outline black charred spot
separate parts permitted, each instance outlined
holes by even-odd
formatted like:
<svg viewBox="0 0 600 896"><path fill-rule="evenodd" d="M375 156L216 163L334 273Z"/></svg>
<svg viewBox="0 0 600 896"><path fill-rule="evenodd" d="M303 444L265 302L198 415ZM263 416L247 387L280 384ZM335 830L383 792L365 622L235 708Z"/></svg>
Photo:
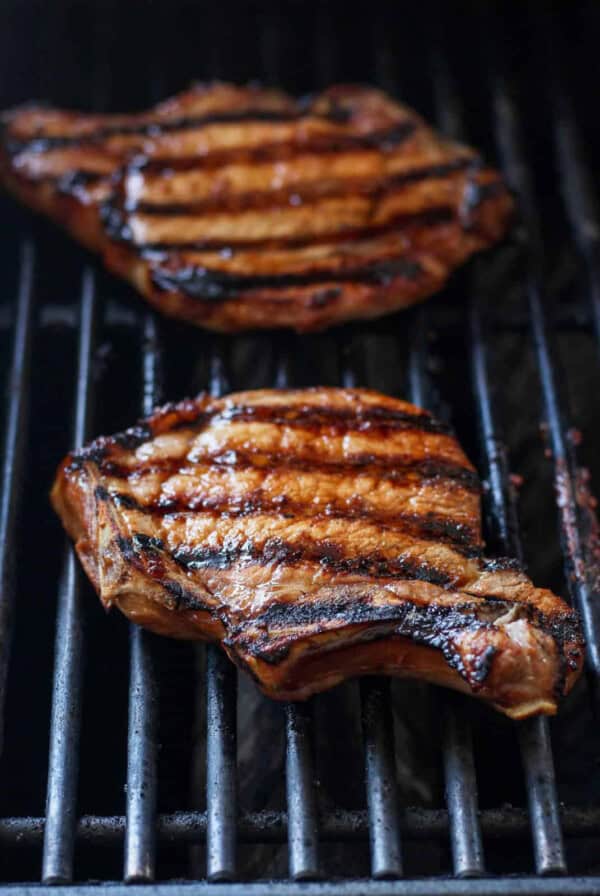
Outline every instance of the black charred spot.
<svg viewBox="0 0 600 896"><path fill-rule="evenodd" d="M167 593L174 599L175 609L194 610L210 610L210 608L195 595L177 582L172 580L162 580L160 583Z"/></svg>
<svg viewBox="0 0 600 896"><path fill-rule="evenodd" d="M370 262L356 268L336 271L324 270L293 274L249 275L238 274L197 266L182 266L175 270L157 267L152 270L152 283L162 291L182 291L191 298L211 302L234 300L245 292L267 289L284 289L331 283L359 283L385 286L400 277L414 282L424 271L416 260L400 258L383 261ZM335 298L325 286L325 292L319 291L321 295L327 294L327 303ZM198 246L194 247L179 246L179 248L212 248Z"/></svg>
<svg viewBox="0 0 600 896"><path fill-rule="evenodd" d="M123 536L117 536L116 541L118 547L122 555L129 562L136 560L136 554L131 540Z"/></svg>
<svg viewBox="0 0 600 896"><path fill-rule="evenodd" d="M67 473L74 472L82 469L88 462L99 466L104 462L107 455L107 448L106 444L98 442L92 442L91 444L70 455L69 465L65 468Z"/></svg>
<svg viewBox="0 0 600 896"><path fill-rule="evenodd" d="M472 667L471 674L474 683L481 685L487 678L490 672L493 661L498 650L493 645L489 645L485 649L482 654L478 655Z"/></svg>
<svg viewBox="0 0 600 896"><path fill-rule="evenodd" d="M523 572L522 564L515 558L502 557L500 558L494 558L490 559L486 558L482 560L482 565L485 572L495 572L508 571Z"/></svg>
<svg viewBox="0 0 600 896"><path fill-rule="evenodd" d="M132 496L126 493L119 492L111 495L113 502L117 505L125 509L143 511L145 508Z"/></svg>
<svg viewBox="0 0 600 896"><path fill-rule="evenodd" d="M143 533L135 533L132 539L134 549L146 552L154 552L164 550L164 542L159 538L150 536Z"/></svg>
<svg viewBox="0 0 600 896"><path fill-rule="evenodd" d="M113 441L120 446L128 450L133 450L151 439L153 434L149 425L141 423L113 436Z"/></svg>
<svg viewBox="0 0 600 896"><path fill-rule="evenodd" d="M67 195L71 195L76 194L81 189L98 182L104 175L98 172L81 170L74 170L62 175L57 179L56 186L58 192Z"/></svg>

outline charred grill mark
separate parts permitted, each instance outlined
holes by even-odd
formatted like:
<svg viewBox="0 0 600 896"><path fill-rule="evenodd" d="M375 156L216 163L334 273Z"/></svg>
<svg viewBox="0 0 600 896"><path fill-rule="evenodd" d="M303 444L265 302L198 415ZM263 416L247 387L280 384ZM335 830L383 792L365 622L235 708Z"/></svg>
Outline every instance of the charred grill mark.
<svg viewBox="0 0 600 896"><path fill-rule="evenodd" d="M140 533L136 533L132 539L134 549L144 550L144 552L165 550L163 541L159 538Z"/></svg>
<svg viewBox="0 0 600 896"><path fill-rule="evenodd" d="M307 627L314 634L323 631L327 623L339 620L343 627L376 625L384 630L367 633L371 640L400 636L441 651L447 663L464 677L474 691L480 689L489 675L497 649L490 644L478 655L464 654L459 647L462 632L497 629L496 621L516 606L522 618L554 640L557 651L556 697L562 696L567 670L577 668L584 645L578 614L572 610L547 616L531 604L514 602L492 595L479 596L476 601L462 600L449 607L433 603L418 605L407 601L373 604L368 596L335 597L318 601L291 601L274 603L252 620L238 624L203 602L176 582L164 578L157 558L164 553L187 570L228 569L235 563L280 563L289 565L301 562L318 562L330 571L364 574L372 578L389 577L417 579L445 588L455 584L437 569L400 558L391 561L376 554L357 558L346 558L341 546L326 542L289 543L273 538L260 547L251 542L214 549L205 547L190 549L183 546L169 553L161 540L137 532L130 538L119 537L116 542L126 561L151 574L174 600L174 608L205 610L225 624L229 634L224 643L239 648L268 663L277 664L286 658L294 641L307 635Z"/></svg>
<svg viewBox="0 0 600 896"><path fill-rule="evenodd" d="M256 422L311 429L331 428L337 433L387 430L392 431L420 430L432 433L448 434L449 427L425 413L415 413L390 408L383 405L370 404L358 409L349 409L312 405L289 406L281 405L230 405L211 414L212 421ZM206 419L206 411L200 419Z"/></svg>
<svg viewBox="0 0 600 896"><path fill-rule="evenodd" d="M150 425L143 423L139 424L113 436L113 440L121 447L129 450L133 450L151 439L153 434Z"/></svg>
<svg viewBox="0 0 600 896"><path fill-rule="evenodd" d="M131 537L119 536L116 540L117 546L125 560L137 569L149 575L169 595L168 602L174 610L201 610L214 613L214 608L198 598L196 593L185 588L179 583L164 576L164 567L161 557L168 553L162 539L150 536L143 533L136 533Z"/></svg>
<svg viewBox="0 0 600 896"><path fill-rule="evenodd" d="M132 161L131 166L148 174L206 169L211 170L235 163L259 164L263 162L286 161L300 154L313 154L322 155L337 154L354 150L379 150L385 152L391 152L413 135L418 128L414 120L406 120L385 128L376 130L363 134L330 134L314 135L308 138L269 142L256 146L242 146L216 150L200 155L173 157L163 156L143 157Z"/></svg>
<svg viewBox="0 0 600 896"><path fill-rule="evenodd" d="M199 130L207 126L217 124L274 123L291 122L310 119L323 120L337 125L349 123L351 116L333 105L330 111L319 113L312 110L250 108L209 113L204 115L184 116L168 120L156 119L149 121L128 124L108 125L81 135L60 134L22 138L8 137L6 144L8 152L12 154L26 150L30 152L40 153L59 148L100 144L113 137L123 137L134 136L156 138L164 134L182 131ZM414 121L408 120L397 123L392 130L416 128Z"/></svg>
<svg viewBox="0 0 600 896"><path fill-rule="evenodd" d="M108 451L108 440L101 438L75 452L72 452L68 457L68 463L65 467L65 473L70 474L78 472L84 468L87 463L91 463L101 468L105 461Z"/></svg>
<svg viewBox="0 0 600 896"><path fill-rule="evenodd" d="M309 503L292 501L284 495L272 498L257 491L236 497L206 498L202 496L171 498L164 496L155 501L144 503L138 501L130 494L119 492L110 493L100 486L96 491L96 497L101 500L111 500L118 506L152 516L160 517L186 513L203 513L234 518L268 514L276 515L288 519L300 518L362 520L386 529L393 529L421 540L440 542L450 545L459 553L470 558L481 557L481 548L476 532L466 524L432 514L417 514L390 512L380 512L362 500L343 504L332 502L322 506Z"/></svg>
<svg viewBox="0 0 600 896"><path fill-rule="evenodd" d="M311 628L317 632L327 623L338 619L345 626L359 625L385 627L382 631L369 632L366 637L373 641L398 636L407 638L418 644L441 651L447 663L465 679L474 691L481 688L491 668L491 656L486 664L478 657L470 657L467 665L460 649L460 637L463 632L493 628L493 623L478 619L475 607L469 604L447 607L429 604L419 605L408 602L376 605L367 600L354 597L349 600L340 599L302 604L273 604L248 627L241 626L228 641L269 664L278 664L288 656L294 637L291 631ZM275 638L278 630L282 632L278 642Z"/></svg>
<svg viewBox="0 0 600 896"><path fill-rule="evenodd" d="M68 172L55 177L51 176L39 178L37 182L43 182L54 184L59 192L65 194L70 195L77 194L80 190L84 189L110 177L110 173L91 170L77 169Z"/></svg>
<svg viewBox="0 0 600 896"><path fill-rule="evenodd" d="M356 409L350 409L313 405L230 405L188 411L171 427L171 431L196 427L200 430L210 423L229 422L264 423L310 429L327 427L334 430L336 434L354 431L360 432L385 430L394 431L414 430L447 435L450 431L448 426L424 412L413 413L373 404ZM151 425L143 421L134 426L108 439L104 437L91 444L78 453L83 457L91 457L99 452L103 452L111 441L124 449L133 450L151 439L154 434Z"/></svg>
<svg viewBox="0 0 600 896"><path fill-rule="evenodd" d="M319 472L341 476L356 475L373 467L379 477L400 484L409 483L416 478L425 482L443 482L477 494L481 491L477 473L459 464L453 464L442 458L429 457L425 460L414 460L398 455L379 456L370 454L347 455L343 461L329 461L325 459L295 456L289 456L284 453L226 451L221 453L196 456L192 464L200 466L213 464L234 469L259 469L266 472L270 469L282 468L307 472ZM166 476L173 474L183 467L189 467L190 463L180 456L130 466L120 465L106 457L106 453L92 453L80 459L76 457L71 465L76 470L87 461L95 463L104 474L116 479L126 479L152 473L161 473Z"/></svg>
<svg viewBox="0 0 600 896"><path fill-rule="evenodd" d="M481 167L481 160L471 157L465 157L443 164L430 165L395 174L385 178L350 178L329 182L317 181L297 184L281 189L277 189L227 194L193 202L147 202L125 201L123 207L126 212L160 216L198 216L214 211L238 211L250 209L265 209L288 205L299 198L302 202L325 198L349 197L356 194L370 196L380 199L385 195L405 186L431 179L438 179L468 170L474 171Z"/></svg>
<svg viewBox="0 0 600 896"><path fill-rule="evenodd" d="M498 651L493 645L489 645L476 659L471 676L472 681L479 685L483 684L487 678L491 669L494 658Z"/></svg>
<svg viewBox="0 0 600 896"><path fill-rule="evenodd" d="M391 216L386 222L358 227L353 226L318 234L306 234L254 239L210 239L185 242L163 242L135 243L128 221L128 216L118 207L109 202L103 205L101 212L107 236L117 242L125 243L139 253L149 252L218 251L258 248L304 248L321 244L367 239L388 234L409 227L432 227L458 219L457 208L452 205L439 205L415 212L404 212Z"/></svg>
<svg viewBox="0 0 600 896"><path fill-rule="evenodd" d="M151 272L153 286L164 291L181 291L191 298L212 303L237 299L246 292L265 289L284 289L331 283L343 283L387 286L396 279L402 278L409 281L417 281L423 272L421 265L415 260L404 258L395 258L371 263L352 269L336 271L312 271L302 274L246 275L236 274L194 266L181 267L172 271L155 267Z"/></svg>
<svg viewBox="0 0 600 896"><path fill-rule="evenodd" d="M260 565L279 564L291 566L302 563L317 563L329 572L364 575L376 578L399 578L425 581L446 588L455 581L445 572L424 562L418 562L402 556L389 558L375 552L362 556L347 556L342 545L328 541L306 541L290 542L277 538L270 538L260 545L250 541L223 546L216 548L204 546L192 548L183 545L174 550L171 555L175 562L188 570L213 569L228 569L237 564L256 564Z"/></svg>
<svg viewBox="0 0 600 896"><path fill-rule="evenodd" d="M343 626L364 625L386 626L383 631L367 633L370 640L379 640L396 635L408 638L419 644L441 650L447 663L464 677L475 692L482 687L489 675L497 649L490 644L477 656L463 654L460 649L460 636L464 631L495 630L495 620L515 606L510 601L484 598L475 603L466 601L450 607L432 603L420 605L409 602L374 604L366 597L362 598L353 594L349 600L342 597L304 603L282 602L272 604L261 614L249 623L232 626L228 642L240 647L248 653L268 663L277 664L286 658L298 632L305 636L308 627L313 635L323 630L327 623L338 619ZM519 604L519 609L531 624L554 639L557 649L558 671L557 680L558 696L562 696L564 677L560 671L564 663L566 643L583 646L579 617L574 611L562 614L560 620L547 616L529 604ZM576 654L570 660L574 669L581 654L578 646L568 652Z"/></svg>
<svg viewBox="0 0 600 896"><path fill-rule="evenodd" d="M213 614L214 608L199 599L195 593L186 589L179 583L175 581L166 579L159 582L165 590L174 600L174 609L178 610L203 611Z"/></svg>
<svg viewBox="0 0 600 896"><path fill-rule="evenodd" d="M457 605L449 607L430 604L420 605L407 602L378 605L354 595L349 601L342 598L298 604L292 603L273 604L249 625L234 629L228 641L267 663L278 664L288 656L294 638L293 631L311 628L318 633L328 622L339 620L343 626L368 625L386 626L385 631L368 633L370 641L395 636L407 637L418 644L441 651L447 663L468 681L473 690L480 688L489 672L490 662L484 676L481 663L466 665L459 648L460 636L462 632L493 628L493 624L479 619L472 604ZM277 642L277 631L282 632Z"/></svg>
<svg viewBox="0 0 600 896"><path fill-rule="evenodd" d="M484 570L487 572L513 571L522 572L523 570L523 565L515 558L502 557L498 558L484 558L482 562Z"/></svg>

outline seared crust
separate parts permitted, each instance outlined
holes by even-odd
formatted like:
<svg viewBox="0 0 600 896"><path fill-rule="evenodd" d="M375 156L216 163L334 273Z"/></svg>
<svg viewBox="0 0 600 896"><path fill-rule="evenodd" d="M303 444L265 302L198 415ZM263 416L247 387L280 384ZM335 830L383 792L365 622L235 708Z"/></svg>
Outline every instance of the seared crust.
<svg viewBox="0 0 600 896"><path fill-rule="evenodd" d="M472 150L439 137L415 113L372 88L335 86L307 101L297 101L278 91L217 84L196 87L138 116L95 116L29 106L4 115L0 168L4 182L21 200L60 222L77 239L102 254L107 267L131 281L150 302L165 313L211 329L231 331L257 327L290 326L300 330L320 329L338 321L379 316L419 301L441 288L452 271L474 253L504 237L514 206L501 177Z"/></svg>
<svg viewBox="0 0 600 896"><path fill-rule="evenodd" d="M367 390L321 389L242 392L218 400L205 396L162 408L127 432L98 440L63 460L51 498L105 607L118 606L130 619L164 635L217 641L235 662L252 674L266 694L277 699L302 699L355 674L382 673L415 676L478 696L513 718L555 712L559 697L568 692L582 668L583 643L577 614L551 592L537 588L511 561L486 561L482 554L478 477L460 447L444 426L419 408Z"/></svg>

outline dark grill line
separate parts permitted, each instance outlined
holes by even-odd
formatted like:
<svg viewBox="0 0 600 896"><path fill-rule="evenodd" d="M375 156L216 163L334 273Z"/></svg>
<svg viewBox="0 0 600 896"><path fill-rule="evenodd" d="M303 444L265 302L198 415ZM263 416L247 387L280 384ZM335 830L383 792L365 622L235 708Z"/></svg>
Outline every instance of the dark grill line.
<svg viewBox="0 0 600 896"><path fill-rule="evenodd" d="M172 271L165 268L154 268L151 273L153 286L166 291L182 291L191 298L209 302L226 301L238 298L240 294L263 289L279 290L333 284L327 294L334 292L337 285L344 283L387 286L400 277L410 281L417 281L424 272L419 260L399 257L385 259L344 270L311 270L304 273L290 273L267 275L242 275L196 266L180 267Z"/></svg>
<svg viewBox="0 0 600 896"><path fill-rule="evenodd" d="M300 406L270 405L230 405L210 415L212 422L228 421L256 422L303 428L317 428L330 427L341 432L366 431L384 429L393 431L420 430L427 432L447 434L449 430L447 426L425 413L397 410L381 405L372 404L357 410L315 405Z"/></svg>
<svg viewBox="0 0 600 896"><path fill-rule="evenodd" d="M347 227L332 231L318 234L295 234L273 238L249 239L216 239L194 240L187 242L163 242L135 243L129 224L121 211L109 205L104 206L102 212L105 229L109 237L116 241L130 244L132 248L140 252L149 251L155 252L178 251L218 251L255 248L300 248L349 240L362 240L394 232L401 228L416 227L430 227L458 220L457 207L450 205L433 206L416 212L403 212L392 216L383 223L356 227ZM476 203L475 196L469 209L470 211Z"/></svg>
<svg viewBox="0 0 600 896"><path fill-rule="evenodd" d="M365 636L359 641L374 641L398 636L407 638L415 643L441 651L447 663L465 679L475 691L481 687L489 671L489 657L485 654L467 667L457 644L463 632L493 627L493 621L478 619L477 608L472 605L445 607L434 605L420 605L407 601L379 606L366 599L354 598L350 600L326 601L307 604L280 603L272 605L254 621L249 634L248 627L242 625L227 641L243 647L246 652L266 662L277 664L286 658L295 638L294 629L298 629L304 638L307 628L315 628L317 633L323 630L323 625L339 618L345 626L359 625L365 627ZM285 630L276 642L272 629ZM377 625L377 630L370 632L366 626Z"/></svg>
<svg viewBox="0 0 600 896"><path fill-rule="evenodd" d="M281 189L268 189L212 196L205 199L183 202L137 201L124 201L123 208L129 213L137 213L153 216L197 216L212 212L278 208L292 205L299 200L303 202L327 198L342 198L354 195L371 196L379 199L406 186L429 180L445 178L453 174L480 168L480 159L469 157L456 159L451 162L417 168L384 177L358 178L354 177L340 178L329 181L324 179L293 184Z"/></svg>
<svg viewBox="0 0 600 896"><path fill-rule="evenodd" d="M480 557L481 551L476 532L466 524L432 514L421 515L414 513L383 512L362 502L357 502L353 505L330 503L323 506L281 498L266 498L256 491L237 497L224 496L219 498L187 497L170 499L166 497L147 503L140 502L132 495L120 492L110 492L102 486L98 486L94 494L98 500L112 500L116 505L126 509L157 517L189 513L209 514L219 517L223 516L235 518L268 514L289 518L361 520L385 529L391 529L418 539L446 543L466 557Z"/></svg>
<svg viewBox="0 0 600 896"><path fill-rule="evenodd" d="M368 597L360 598L354 594L347 600L342 599L299 603L287 601L273 603L250 623L242 623L236 628L230 625L231 633L228 642L243 646L246 651L263 659L278 662L289 652L289 642L294 640L293 630L298 629L304 638L308 627L320 628L325 623L339 619L346 625L392 624L394 629L367 633L368 639L387 638L394 634L409 638L413 641L442 651L447 662L467 679L475 691L483 683L490 668L490 655L488 651L466 673L461 653L453 647L448 650L462 631L494 627L497 619L515 606L513 602L484 595L464 599L451 606L428 603L423 605L407 601L387 602L383 605L374 604ZM572 613L557 621L528 604L517 604L522 616L535 627L551 637L558 638L561 646L566 641L580 642L580 628L576 615ZM276 629L284 630L278 642L273 639Z"/></svg>
<svg viewBox="0 0 600 896"><path fill-rule="evenodd" d="M462 632L494 627L493 622L480 620L473 606L452 607L422 606L407 601L393 605L377 606L368 601L355 598L351 601L327 602L301 606L285 603L272 605L256 621L257 629L249 634L243 627L226 641L244 649L249 654L268 663L277 664L287 657L295 638L293 631L296 627L305 637L307 627L314 627L318 634L326 623L339 617L345 626L358 625L365 627L364 635L357 642L370 642L397 637L404 637L418 644L441 651L448 665L460 674L475 692L484 684L491 665L489 651L478 657L472 656L468 665L458 646ZM276 642L270 628L288 629ZM369 625L377 625L375 630L368 630Z"/></svg>
<svg viewBox="0 0 600 896"><path fill-rule="evenodd" d="M416 123L409 119L389 127L358 135L344 135L330 134L314 135L304 140L296 139L267 143L256 146L241 146L224 149L213 150L201 155L172 157L164 156L141 157L130 164L147 174L162 174L166 171L170 172L218 168L235 163L259 164L263 162L288 160L294 156L312 154L325 155L341 153L354 150L374 150L391 151L413 135L417 129Z"/></svg>
<svg viewBox="0 0 600 896"><path fill-rule="evenodd" d="M277 467L307 472L321 472L331 475L346 476L351 473L360 475L361 468L375 467L377 476L399 484L410 483L415 476L427 481L451 484L471 492L479 493L480 486L478 474L466 467L448 462L444 459L432 457L417 462L405 456L360 454L345 457L344 462L309 457L291 456L275 453L226 451L220 454L212 454L196 457L191 461L176 457L130 467L120 465L102 453L102 448L95 452L93 444L87 450L72 456L71 467L75 472L88 462L98 465L102 472L113 478L125 479L158 472L174 473L183 467L215 465L235 469L258 469L265 472Z"/></svg>
<svg viewBox="0 0 600 896"><path fill-rule="evenodd" d="M338 125L347 123L352 115L334 106L329 113L318 113L313 110L248 108L235 111L225 111L193 116L184 116L169 120L158 119L131 124L108 125L80 135L67 135L63 134L38 136L29 139L7 138L7 144L11 153L26 150L39 153L58 148L101 143L113 137L128 136L157 137L165 133L180 131L198 130L204 127L215 124L272 123L294 122L303 119L324 120Z"/></svg>
<svg viewBox="0 0 600 896"><path fill-rule="evenodd" d="M205 405L199 409L193 399L183 402L163 406L160 410L163 417L173 413L180 418L169 428L173 431L197 427L199 431L209 424L217 422L232 422L265 423L287 426L340 428L344 432L361 431L383 427L390 429L424 431L439 434L449 434L449 427L423 411L403 411L376 404L368 405L360 409L350 409L306 404L301 406L275 404L271 405L247 405L221 404L217 406ZM148 421L142 420L137 425L111 437L101 437L82 450L82 457L92 454L98 449L105 451L111 442L129 450L133 450L152 438L155 433Z"/></svg>
<svg viewBox="0 0 600 896"><path fill-rule="evenodd" d="M184 546L179 547L169 554L179 565L188 570L213 569L228 569L235 565L243 563L263 565L274 564L291 566L302 563L317 563L330 572L363 575L379 578L395 578L419 580L442 587L457 584L456 578L429 564L402 557L389 558L375 552L362 556L349 556L345 554L344 546L335 542L309 540L290 542L277 538L270 538L262 546L250 541L239 544L225 545L217 548L201 547L190 549Z"/></svg>

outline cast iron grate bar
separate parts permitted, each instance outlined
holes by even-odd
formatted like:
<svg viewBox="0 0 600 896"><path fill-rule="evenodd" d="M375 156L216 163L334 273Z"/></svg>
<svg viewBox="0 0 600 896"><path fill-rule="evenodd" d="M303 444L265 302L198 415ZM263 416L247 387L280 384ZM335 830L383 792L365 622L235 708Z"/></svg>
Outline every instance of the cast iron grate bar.
<svg viewBox="0 0 600 896"><path fill-rule="evenodd" d="M285 707L286 741L286 792L288 827L288 861L290 877L295 880L315 880L319 875L319 836L318 809L314 769L314 720L313 701L302 703L288 703ZM278 388L287 388L293 385L290 356L284 351L277 359L274 385ZM284 347L288 344L283 340Z"/></svg>
<svg viewBox="0 0 600 896"><path fill-rule="evenodd" d="M157 696L149 635L139 627L130 623L130 669L127 759L127 791L124 878L126 882L150 882L155 878L155 839L157 788ZM148 416L159 402L161 394L160 353L156 319L149 311L144 317L141 330L142 342L142 413Z"/></svg>
<svg viewBox="0 0 600 896"><path fill-rule="evenodd" d="M364 745L371 860L371 873L374 878L394 878L403 875L397 785L394 750L393 721L391 708L390 683L384 679L362 679L360 685Z"/></svg>
<svg viewBox="0 0 600 896"><path fill-rule="evenodd" d="M313 708L311 701L307 704L288 703L285 708L286 722L286 789L288 830L289 875L295 880L310 880L319 877L317 803L314 779L313 755Z"/></svg>
<svg viewBox="0 0 600 896"><path fill-rule="evenodd" d="M475 293L471 299L470 317L471 366L483 452L489 481L491 485L489 496L496 528L495 536L506 553L523 562L523 552L518 530L516 506L510 487L506 451L496 424L488 373L487 346L481 314L480 299ZM518 733L527 791L536 869L539 874L566 873L566 862L562 835L548 720L540 717L518 724Z"/></svg>
<svg viewBox="0 0 600 896"><path fill-rule="evenodd" d="M598 597L592 539L584 537L583 514L591 512L578 501L578 487L581 481L576 459L573 430L564 398L560 394L560 382L557 370L556 353L543 303L541 274L543 254L541 225L522 142L517 110L509 93L501 70L493 73L493 101L496 136L507 180L518 197L521 212L527 231L526 251L527 271L526 286L533 340L540 379L549 446L552 454L561 539L567 583L573 600L580 612L587 641L586 659L596 687L600 676L600 604Z"/></svg>
<svg viewBox="0 0 600 896"><path fill-rule="evenodd" d="M450 820L450 830L454 872L457 877L478 877L485 871L482 841L478 815L478 798L471 729L471 725L459 698L444 694L440 696L442 704L442 735L446 798ZM425 308L418 308L415 313L415 321L412 333L409 367L410 398L418 406L430 409L431 403L427 372L427 313Z"/></svg>
<svg viewBox="0 0 600 896"><path fill-rule="evenodd" d="M237 800L237 782L236 761L237 751L236 728L237 671L221 649L213 645L206 646L207 725L206 746L207 757L206 786L207 812L207 878L211 881L220 881L234 879L236 872ZM225 373L223 353L219 351L219 337L214 337L215 345L211 358L210 381L210 391L213 396L219 396L227 392L229 388Z"/></svg>
<svg viewBox="0 0 600 896"><path fill-rule="evenodd" d="M55 661L50 736L49 760L42 878L44 883L69 883L73 876L74 838L75 831L81 714L83 639L81 597L82 573L73 548L68 543L59 591L55 645ZM82 446L89 436L92 411L92 356L94 341L96 306L96 287L95 276L91 268L86 267L83 274L81 295L74 421L72 443L74 447Z"/></svg>
<svg viewBox="0 0 600 896"><path fill-rule="evenodd" d="M18 290L17 290L12 358L6 392L9 400L2 460L2 473L0 497L0 752L2 748L4 724L4 708L16 585L15 564L18 518L22 487L24 461L27 453L26 444L31 355L33 308L33 283L35 264L35 253L31 240L24 240L20 249Z"/></svg>
<svg viewBox="0 0 600 896"><path fill-rule="evenodd" d="M417 842L424 841L447 842L450 831L450 819L447 809L428 809L407 807L401 809L399 825L402 837L407 841ZM527 810L513 807L481 809L479 815L482 834L487 838L508 843L517 843L530 838L530 818ZM161 843L185 843L196 844L207 841L207 812L194 810L160 814L156 818L156 836ZM238 819L239 842L251 844L279 844L287 841L287 815L286 811L271 810L240 813ZM325 842L364 842L369 832L370 821L368 810L334 810L320 815L319 836ZM79 817L76 829L76 842L102 847L122 843L126 826L126 817L122 815L105 816L84 815ZM45 818L41 816L17 816L0 818L0 844L11 848L37 846L43 841ZM567 806L560 809L561 826L568 838L585 838L596 837L600 824L600 808Z"/></svg>
<svg viewBox="0 0 600 896"><path fill-rule="evenodd" d="M397 781L394 750L394 741L390 683L383 676L370 679L365 677L360 683L361 710L365 756L365 768L371 862L371 873L374 878L397 878L403 874ZM343 387L351 388L359 385L355 365L351 364L352 346L348 345L343 353L345 362L342 372Z"/></svg>
<svg viewBox="0 0 600 896"><path fill-rule="evenodd" d="M523 553L519 532L517 512L509 481L509 467L504 444L498 432L492 401L492 392L489 379L483 307L485 296L484 284L475 282L474 276L470 285L469 316L469 341L471 370L483 455L486 467L486 477L490 486L487 500L491 506L494 534L503 552L523 562ZM566 862L559 815L559 809L548 723L545 718L538 718L518 725L518 735L524 772L531 823L536 870L539 874L566 873ZM438 54L434 68L434 81L437 105L444 130L455 139L465 139L464 115L452 78L443 61L444 55ZM475 262L475 272L481 267Z"/></svg>

